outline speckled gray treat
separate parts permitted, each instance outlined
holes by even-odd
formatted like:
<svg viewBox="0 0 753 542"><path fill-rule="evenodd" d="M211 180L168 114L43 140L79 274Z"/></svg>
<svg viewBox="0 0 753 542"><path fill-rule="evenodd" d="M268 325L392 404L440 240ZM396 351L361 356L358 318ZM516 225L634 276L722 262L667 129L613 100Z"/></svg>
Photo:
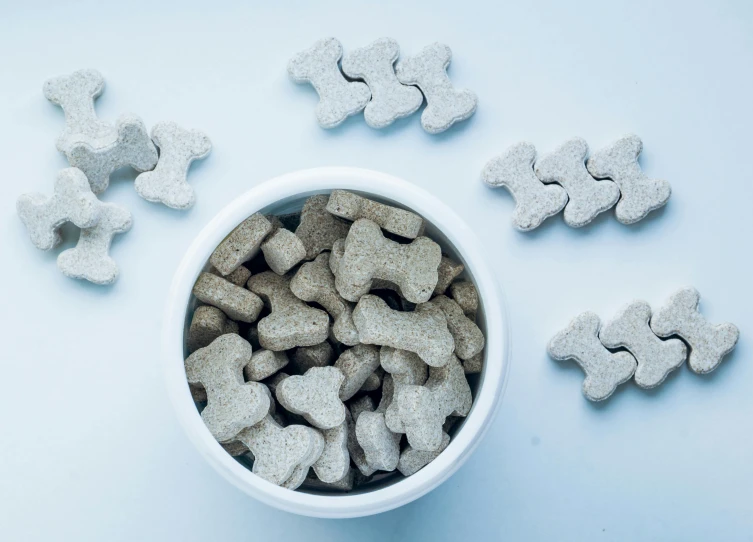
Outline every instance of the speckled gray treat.
<svg viewBox="0 0 753 542"><path fill-rule="evenodd" d="M399 460L400 452L399 444L401 436L390 431L386 426L383 412L362 412L356 423L356 436L359 444L363 450L368 465L375 470L392 471L396 468Z"/></svg>
<svg viewBox="0 0 753 542"><path fill-rule="evenodd" d="M452 298L461 308L466 316L475 321L476 314L479 304L479 298L478 293L474 284L468 281L459 281L451 284L450 287L450 294Z"/></svg>
<svg viewBox="0 0 753 542"><path fill-rule="evenodd" d="M635 301L621 309L613 319L605 323L598 334L603 345L613 349L623 347L632 353L638 364L634 377L637 384L644 388L653 388L662 383L670 372L680 367L686 359L687 351L685 344L678 339L661 340L652 332L649 323L651 316L651 309L647 302L641 301Z"/></svg>
<svg viewBox="0 0 753 542"><path fill-rule="evenodd" d="M111 284L117 279L119 272L117 264L109 254L110 245L114 236L129 231L132 225L132 217L130 212L123 207L112 203L107 202L100 205L100 218L94 226L81 230L77 245L73 248L64 251L57 257L57 266L68 277L86 280L95 284L104 285Z"/></svg>
<svg viewBox="0 0 753 542"><path fill-rule="evenodd" d="M332 429L321 430L325 443L324 449L320 457L313 465L313 469L318 479L326 483L334 483L342 479L347 475L350 468L350 458L347 445L348 430L345 418L342 423Z"/></svg>
<svg viewBox="0 0 753 542"><path fill-rule="evenodd" d="M446 317L447 327L454 340L455 346L455 353L462 360L469 359L476 355L483 350L485 342L484 335L475 323L467 317L465 315L460 307L456 302L444 295L434 297L429 303L418 305L416 311L422 311L431 305L435 305L441 309Z"/></svg>
<svg viewBox="0 0 753 542"><path fill-rule="evenodd" d="M400 456L397 468L404 476L411 476L420 470L425 466L438 457L440 453L446 449L450 442L450 438L448 434L443 432L442 439L440 446L436 451L422 451L414 449L409 445L403 450Z"/></svg>
<svg viewBox="0 0 753 542"><path fill-rule="evenodd" d="M204 133L197 130L187 130L172 122L161 122L152 127L151 138L159 149L159 158L155 169L137 176L135 182L135 189L140 196L149 201L162 203L169 207L177 209L186 209L192 207L195 201L194 189L186 182L188 170L192 161L205 158L210 152L212 147L210 139Z"/></svg>
<svg viewBox="0 0 753 542"><path fill-rule="evenodd" d="M237 439L247 446L254 455L253 473L276 485L281 485L290 478L296 468L300 466L309 467L319 458L324 447L324 439L320 433L312 428L300 425L292 425L282 428L270 415L266 415L259 423L242 431L237 435Z"/></svg>
<svg viewBox="0 0 753 542"><path fill-rule="evenodd" d="M243 287L247 282L251 275L251 273L245 266L241 266L232 272L224 276L224 278L235 285ZM223 276L217 269L212 267L209 272L218 276Z"/></svg>
<svg viewBox="0 0 753 542"><path fill-rule="evenodd" d="M345 407L339 397L339 390L345 379L341 371L334 367L315 367L310 369L302 376L291 376L280 383L276 391L276 396L281 405L287 410L293 413L303 415L308 422L320 429L330 429L342 423L345 416Z"/></svg>
<svg viewBox="0 0 753 542"><path fill-rule="evenodd" d="M369 376L376 370L379 365L379 352L376 346L363 344L359 344L342 353L336 361L334 366L342 371L345 378L343 383L340 389L339 396L342 401L347 401L356 394L363 385Z"/></svg>
<svg viewBox="0 0 753 542"><path fill-rule="evenodd" d="M97 118L94 107L94 100L103 93L105 85L104 78L99 71L92 69L83 69L68 75L52 78L46 81L43 86L43 92L46 98L61 107L64 111L66 125L63 131L57 139L56 146L59 151L67 153L75 143L86 142L94 148L100 148L114 142L118 137L116 128L110 124Z"/></svg>
<svg viewBox="0 0 753 542"><path fill-rule="evenodd" d="M250 362L244 367L244 375L247 381L260 381L266 379L277 372L288 364L288 358L285 352L275 352L267 350L260 350L253 353Z"/></svg>
<svg viewBox="0 0 753 542"><path fill-rule="evenodd" d="M444 294L450 285L464 270L463 264L455 261L448 257L443 255L437 270L438 276L437 284L432 295L440 295Z"/></svg>
<svg viewBox="0 0 753 542"><path fill-rule="evenodd" d="M353 193L342 190L332 190L326 209L334 215L353 221L360 219L367 219L375 223L384 230L413 240L422 233L424 225L421 217L412 212L373 201Z"/></svg>
<svg viewBox="0 0 753 542"><path fill-rule="evenodd" d="M428 307L420 312L401 312L390 309L382 299L373 295L364 295L354 310L354 321L363 344L385 345L413 352L419 355L423 361L432 366L443 366L453 358L454 341L447 327L446 317L439 307Z"/></svg>
<svg viewBox="0 0 753 542"><path fill-rule="evenodd" d="M227 334L219 337L207 347L197 350L184 361L188 384L199 384L205 388L208 398L207 407L202 411L201 416L205 424L214 437L221 442L231 440L243 429L257 423L269 412L270 400L264 385L257 383L244 383L242 369L250 360L252 353L251 345L237 334Z"/></svg>
<svg viewBox="0 0 753 542"><path fill-rule="evenodd" d="M198 349L206 347L218 337L227 333L238 333L238 327L237 323L229 319L220 309L210 306L200 306L194 311L188 333L187 344L187 349L190 354Z"/></svg>
<svg viewBox="0 0 753 542"><path fill-rule="evenodd" d="M286 229L280 227L260 246L265 259L270 268L279 275L283 275L299 262L304 259L306 252L305 248L301 240L292 232Z"/></svg>
<svg viewBox="0 0 753 542"><path fill-rule="evenodd" d="M544 156L535 163L535 173L543 183L558 183L564 187L570 199L564 209L564 221L571 227L581 227L589 223L599 214L614 206L620 196L620 190L614 182L606 180L600 181L595 180L587 171L585 165L585 160L588 153L588 146L585 140L576 137L569 140L558 147L555 151Z"/></svg>
<svg viewBox="0 0 753 542"><path fill-rule="evenodd" d="M344 300L339 294L335 285L335 278L329 267L329 253L323 253L318 255L314 261L303 264L290 282L290 290L300 299L307 302L315 302L322 306L334 319L333 333L338 342L348 345L356 345L359 341L357 331L352 320L352 312L354 305Z"/></svg>
<svg viewBox="0 0 753 542"><path fill-rule="evenodd" d="M362 385L359 391L366 392L370 392L378 390L382 386L382 382L384 375L384 371L380 366L373 373L368 376Z"/></svg>
<svg viewBox="0 0 753 542"><path fill-rule="evenodd" d="M627 135L605 148L601 149L587 160L587 169L592 176L599 179L612 179L620 189L621 196L616 206L616 217L622 224L630 224L640 221L650 212L661 207L666 204L671 195L671 186L666 180L652 179L644 174L638 162L638 157L642 150L642 141L637 135Z"/></svg>
<svg viewBox="0 0 753 542"><path fill-rule="evenodd" d="M359 219L352 226L345 242L345 251L339 265L335 282L337 289L341 296L350 301L356 301L370 290L372 278L379 278L396 283L407 300L416 303L428 301L438 281L438 268L441 257L441 250L438 244L426 237L420 237L408 244L401 244L385 238L377 224L367 219Z"/></svg>
<svg viewBox="0 0 753 542"><path fill-rule="evenodd" d="M338 63L342 55L342 47L339 41L334 38L326 38L318 41L310 48L293 56L288 65L288 74L297 83L310 83L319 94L320 100L316 108L316 115L319 125L324 128L332 128L338 126L348 117L364 109L372 96L367 85L361 82L348 82L339 70Z"/></svg>
<svg viewBox="0 0 753 542"><path fill-rule="evenodd" d="M293 353L292 358L292 363L298 372L302 374L312 367L322 367L334 364L335 353L331 345L326 341L316 345L296 348Z"/></svg>
<svg viewBox="0 0 753 542"><path fill-rule="evenodd" d="M432 134L440 133L448 129L456 122L462 121L473 115L477 106L477 95L468 89L455 89L452 84L446 71L452 57L452 52L449 46L439 43L433 43L425 48L416 55L399 61L395 69L398 80L402 83L408 85L415 85L420 88L427 101L427 106L421 116L421 122L423 129Z"/></svg>
<svg viewBox="0 0 753 542"><path fill-rule="evenodd" d="M548 351L551 357L557 360L573 359L580 365L586 375L582 388L584 396L592 401L600 401L606 399L613 393L617 386L629 380L635 372L637 364L635 358L627 352L621 352L613 353L606 349L598 339L598 334L601 323L598 316L591 312L584 312L572 320L568 327L561 331L549 342Z"/></svg>
<svg viewBox="0 0 753 542"><path fill-rule="evenodd" d="M330 196L323 194L318 194L307 199L300 214L300 222L294 233L302 242L306 251L306 259L311 260L324 250L330 250L337 239L344 239L347 235L350 225L329 213L326 209Z"/></svg>
<svg viewBox="0 0 753 542"><path fill-rule="evenodd" d="M142 120L138 116L131 114L125 114L118 118L116 124L118 135L117 140L106 146L96 148L85 142L74 143L66 154L71 166L79 168L86 176L94 193L99 194L108 188L110 174L121 167L129 166L140 172L151 170L157 165L158 155L156 148L152 142Z"/></svg>
<svg viewBox="0 0 753 542"><path fill-rule="evenodd" d="M464 360L462 363L464 370L466 374L477 374L482 372L484 359L484 352L482 351L467 360Z"/></svg>
<svg viewBox="0 0 753 542"><path fill-rule="evenodd" d="M689 345L691 349L688 360L688 364L693 371L699 374L704 374L712 371L718 367L724 356L734 348L739 338L739 329L731 323L711 324L702 316L698 310L700 294L694 287L686 287L674 293L669 299L664 306L654 313L651 319L651 328L658 336L665 337L676 334L683 338Z"/></svg>
<svg viewBox="0 0 753 542"><path fill-rule="evenodd" d="M391 376L393 394L395 398L403 386L410 385L424 385L428 376L428 367L415 353L386 346L382 346L380 352L380 364ZM400 418L397 401L393 400L385 407L385 423L390 430L395 433L404 433L405 429Z"/></svg>
<svg viewBox="0 0 753 542"><path fill-rule="evenodd" d="M193 293L196 298L203 302L218 308L234 320L250 323L256 321L263 306L263 302L257 295L222 278L210 273L201 273L193 288Z"/></svg>
<svg viewBox="0 0 753 542"><path fill-rule="evenodd" d="M257 325L260 343L263 348L275 351L287 350L299 346L312 346L325 341L329 332L329 318L326 312L309 306L299 299L290 291L289 284L291 279L289 275L281 276L269 271L265 271L250 278L247 285L252 292L258 294L270 308L271 314L261 319Z"/></svg>
<svg viewBox="0 0 753 542"><path fill-rule="evenodd" d="M243 263L253 258L258 252L261 245L265 238L273 229L272 224L261 213L256 213L245 220L230 233L218 246L210 257L211 264L223 275L228 275L238 268Z"/></svg>
<svg viewBox="0 0 753 542"><path fill-rule="evenodd" d="M513 226L520 231L529 231L535 229L547 218L560 212L565 206L568 200L567 192L558 184L544 185L534 173L533 166L536 156L535 148L532 144L525 142L514 144L501 155L489 161L482 172L482 181L492 187L505 187L512 195L516 204L512 217Z"/></svg>
<svg viewBox="0 0 753 542"><path fill-rule="evenodd" d="M24 194L19 197L16 205L18 214L28 231L32 242L38 249L49 250L57 246L61 241L59 230L62 225L69 221L80 228L88 228L94 226L100 218L102 204L92 192L84 174L76 168L66 168L57 173L53 195L49 197L39 193Z"/></svg>
<svg viewBox="0 0 753 542"><path fill-rule="evenodd" d="M332 483L327 483L323 482L313 475L309 474L306 478L304 482L306 488L321 490L352 491L354 484L354 476L355 472L353 468L349 468L347 473L342 479Z"/></svg>
<svg viewBox="0 0 753 542"><path fill-rule="evenodd" d="M429 377L423 386L406 385L402 387L396 395L400 417L403 423L408 441L412 448L422 451L437 451L442 443L444 421L449 416L466 416L472 405L472 394L459 360L454 355L452 360L443 367L431 367Z"/></svg>
<svg viewBox="0 0 753 542"><path fill-rule="evenodd" d="M376 470L369 465L366 459L365 454L357 439L356 432L356 427L357 421L361 414L365 412L374 412L373 400L368 396L364 396L356 400L349 403L349 408L346 412L346 421L348 428L348 448L351 460L363 476L371 476Z"/></svg>
<svg viewBox="0 0 753 542"><path fill-rule="evenodd" d="M397 79L393 66L399 55L400 49L398 43L392 38L380 38L367 46L359 48L345 54L342 60L342 70L349 77L355 79L363 79L368 85L371 92L371 100L365 108L364 115L367 124L373 128L382 128L390 125L397 119L408 116L417 111L423 102L423 97L420 91L415 87L402 85Z"/></svg>

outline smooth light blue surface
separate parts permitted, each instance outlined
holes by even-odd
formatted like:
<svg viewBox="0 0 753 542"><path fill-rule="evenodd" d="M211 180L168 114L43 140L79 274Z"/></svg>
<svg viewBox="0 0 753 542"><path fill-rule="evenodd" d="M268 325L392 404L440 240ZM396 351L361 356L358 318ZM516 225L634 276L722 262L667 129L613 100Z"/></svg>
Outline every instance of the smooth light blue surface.
<svg viewBox="0 0 753 542"><path fill-rule="evenodd" d="M2 3L0 21L0 159L4 197L0 198L0 251L4 306L1 329L4 404L0 416L0 540L276 540L282 542L420 540L753 540L753 396L751 250L753 195L750 161L753 118L753 10L748 2L465 2L399 2L171 3ZM158 359L161 311L174 268L196 232L235 195L281 172L324 165L349 165L386 171L427 188L454 208L480 235L506 289L512 318L513 360L508 391L494 426L469 463L440 488L411 505L375 517L342 521L300 518L260 505L226 483L198 456L178 427L165 393ZM87 66L102 70L108 86L96 109L107 121L131 110L150 126L163 119L207 131L215 145L212 155L190 171L198 204L184 214L139 199L132 187L133 172L119 172L103 199L126 205L134 214L134 229L116 241L112 251L122 270L119 282L108 290L67 279L55 269L55 254L40 253L29 242L13 208L18 193L51 190L56 171L66 163L53 144L63 125L62 113L41 96L44 79ZM381 132L370 129L360 116L329 132L314 123L315 92L288 80L285 69L288 57L328 34L340 38L346 51L386 35L397 39L406 55L437 39L453 47L452 81L479 94L479 110L471 120L438 137L423 133L416 114ZM716 372L701 378L684 367L650 393L626 384L605 404L589 404L580 394L581 373L571 362L555 363L544 354L547 340L577 313L588 308L606 318L635 297L657 304L685 283L695 285L702 293L702 311L712 322L732 321L742 330L740 344ZM544 153L575 134L597 148L629 131L644 140L642 164L649 175L669 179L675 190L668 206L635 226L622 226L608 212L589 227L572 231L558 216L533 233L519 234L508 224L513 205L507 192L487 189L478 178L484 163L512 143L526 138Z"/></svg>

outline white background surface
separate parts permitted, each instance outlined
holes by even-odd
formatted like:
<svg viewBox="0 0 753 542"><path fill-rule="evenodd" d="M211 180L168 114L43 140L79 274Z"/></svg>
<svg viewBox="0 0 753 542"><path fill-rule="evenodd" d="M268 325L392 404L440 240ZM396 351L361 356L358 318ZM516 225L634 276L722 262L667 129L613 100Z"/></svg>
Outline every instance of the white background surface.
<svg viewBox="0 0 753 542"><path fill-rule="evenodd" d="M0 22L0 149L4 196L0 200L2 279L5 307L2 319L3 408L0 413L0 540L388 540L472 540L540 538L563 540L753 540L753 367L748 339L753 327L750 240L753 230L750 157L753 84L753 14L748 2L607 3L475 2L467 1L417 4L332 2L128 4L2 3ZM443 486L411 505L376 517L343 521L307 519L272 510L239 493L206 465L180 431L165 394L159 357L161 315L170 278L185 248L207 221L236 195L274 175L322 165L348 165L383 170L425 187L449 204L478 232L508 294L514 361L500 416L470 462ZM117 240L112 251L122 270L117 285L107 289L67 279L56 270L55 257L33 248L15 213L15 198L24 191L51 191L56 171L66 165L53 144L63 125L63 113L41 96L44 79L85 67L101 69L108 86L96 109L107 121L132 110L148 124L167 119L206 131L215 143L212 155L190 171L198 203L186 214L140 200L132 188L133 171L118 172L103 199L126 205L134 215L134 229ZM315 92L286 79L287 58L328 34L340 38L346 50L386 35L396 38L406 55L437 39L453 47L451 78L479 94L479 110L471 120L438 137L422 132L417 114L384 131L370 130L359 116L330 132L314 123ZM582 375L574 364L553 362L545 354L546 341L577 313L590 308L605 318L634 297L659 305L675 288L694 284L702 293L702 311L712 322L733 321L741 330L740 344L716 372L701 378L684 366L653 392L626 385L604 404L592 405L579 394ZM629 131L644 140L642 164L649 175L669 179L675 190L668 206L634 227L622 226L608 212L581 231L569 229L558 216L533 233L519 234L508 224L513 205L507 192L487 189L478 179L484 163L516 140L529 139L544 153L575 134L597 148ZM73 245L76 233L69 229L64 248Z"/></svg>

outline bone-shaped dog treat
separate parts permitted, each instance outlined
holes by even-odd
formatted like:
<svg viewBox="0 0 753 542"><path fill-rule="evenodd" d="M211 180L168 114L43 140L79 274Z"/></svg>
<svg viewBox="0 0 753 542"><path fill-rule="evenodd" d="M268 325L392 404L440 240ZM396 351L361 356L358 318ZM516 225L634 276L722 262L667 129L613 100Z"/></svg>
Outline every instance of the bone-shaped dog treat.
<svg viewBox="0 0 753 542"><path fill-rule="evenodd" d="M332 364L335 358L335 353L331 345L326 341L316 345L296 348L292 356L292 362L298 372L302 374L312 367L324 367Z"/></svg>
<svg viewBox="0 0 753 542"><path fill-rule="evenodd" d="M560 212L568 202L567 192L558 184L544 185L534 173L533 166L536 156L536 150L532 144L525 142L514 144L501 155L488 162L482 172L482 180L491 187L505 187L512 195L516 204L512 217L513 226L520 231L529 231L535 229L547 218Z"/></svg>
<svg viewBox="0 0 753 542"><path fill-rule="evenodd" d="M442 367L430 367L429 378L423 386L408 385L401 387L396 397L400 417L403 423L409 444L414 449L422 451L436 451L441 447L443 435L443 425L448 416L467 416L472 404L472 394L459 360L454 355L451 361Z"/></svg>
<svg viewBox="0 0 753 542"><path fill-rule="evenodd" d="M361 82L348 82L338 69L338 63L342 55L342 47L339 41L334 38L326 38L318 41L309 49L299 53L291 59L288 65L289 76L297 83L310 83L319 94L320 100L316 108L316 115L319 125L324 128L333 128L339 125L348 117L364 109L371 97L371 93L367 85Z"/></svg>
<svg viewBox="0 0 753 542"><path fill-rule="evenodd" d="M375 223L384 230L409 239L413 239L422 234L423 228L423 219L415 213L373 201L353 193L341 190L333 190L326 207L327 211L336 216L353 221L360 219L367 219Z"/></svg>
<svg viewBox="0 0 753 542"><path fill-rule="evenodd" d="M442 295L435 297L429 302L417 306L416 311L424 311L428 306L435 305L439 307L445 315L447 323L447 327L454 340L456 355L462 360L470 359L482 351L485 343L484 335L478 327L473 321L466 317L459 305L454 301L446 296Z"/></svg>
<svg viewBox="0 0 753 542"><path fill-rule="evenodd" d="M441 250L438 244L426 237L420 237L408 244L400 244L385 238L377 224L367 219L359 219L352 226L345 242L345 251L341 259L336 278L336 287L341 296L350 301L356 301L370 290L373 278L385 279L398 284L406 300L416 303L428 301L438 281L437 271L441 258Z"/></svg>
<svg viewBox="0 0 753 542"><path fill-rule="evenodd" d="M426 98L427 106L421 116L422 127L431 134L441 133L449 128L456 122L462 121L473 115L477 106L477 97L472 91L465 89L455 89L452 84L446 71L452 57L452 52L449 46L439 43L433 43L425 48L415 56L400 60L395 68L397 77L400 82L407 85L415 85L419 87Z"/></svg>
<svg viewBox="0 0 753 542"><path fill-rule="evenodd" d="M425 384L428 374L428 367L415 353L397 349L386 346L382 346L380 350L380 364L391 376L394 398L398 395L402 386L413 385L421 386ZM388 428L394 433L404 433L405 431L399 412L397 401L393 400L385 407L385 422Z"/></svg>
<svg viewBox="0 0 753 542"><path fill-rule="evenodd" d="M267 271L250 277L247 285L250 290L261 297L271 310L271 314L261 319L257 326L260 344L264 348L275 351L287 350L299 346L311 346L321 343L327 338L329 330L329 318L326 312L309 306L295 296L290 290L290 276L280 276L271 271Z"/></svg>
<svg viewBox="0 0 753 542"><path fill-rule="evenodd" d="M366 381L374 372L380 364L379 353L378 349L373 345L359 344L342 353L336 361L334 366L341 370L345 378L343 383L340 389L339 396L342 401L347 401L356 394Z"/></svg>
<svg viewBox="0 0 753 542"><path fill-rule="evenodd" d="M94 226L81 230L77 245L73 248L64 251L57 257L57 266L68 277L87 280L93 283L101 285L111 284L117 279L119 272L116 262L109 256L109 249L114 236L128 231L132 225L131 213L126 209L118 205L107 202L100 205L100 218Z"/></svg>
<svg viewBox="0 0 753 542"><path fill-rule="evenodd" d="M99 71L92 69L85 69L74 72L69 75L56 77L46 81L43 86L43 92L46 98L61 107L64 111L66 125L63 131L57 139L56 146L59 151L67 153L75 143L87 142L95 148L108 145L117 140L117 131L115 127L97 118L94 108L94 100L103 93L105 83L104 78Z"/></svg>
<svg viewBox="0 0 753 542"><path fill-rule="evenodd" d="M187 349L190 354L200 348L206 347L218 337L227 333L238 333L239 329L237 323L229 319L220 309L210 306L199 306L194 312L189 329L187 343Z"/></svg>
<svg viewBox="0 0 753 542"><path fill-rule="evenodd" d="M221 442L231 440L243 429L254 425L266 416L270 408L270 398L264 385L254 382L244 383L242 369L251 359L252 349L249 343L236 334L227 334L219 337L207 347L197 350L186 359L185 366L188 383L201 385L206 389L208 400L207 407L202 411L201 416L205 424L216 440Z"/></svg>
<svg viewBox="0 0 753 542"><path fill-rule="evenodd" d="M364 295L354 310L353 318L363 344L384 345L416 353L426 364L433 366L443 366L454 358L454 341L447 327L446 317L440 308L435 306L427 307L419 312L403 312L391 310L381 298L373 295Z"/></svg>
<svg viewBox="0 0 753 542"><path fill-rule="evenodd" d="M223 278L210 273L201 273L193 288L193 293L196 298L203 302L218 308L234 320L250 323L256 321L263 306L262 300L255 294L228 281Z"/></svg>
<svg viewBox="0 0 753 542"><path fill-rule="evenodd" d="M228 274L222 277L231 282L237 286L244 287L251 275L251 273L246 267L242 265L236 269L232 272ZM219 276L223 276L216 268L211 268L209 272Z"/></svg>
<svg viewBox="0 0 753 542"><path fill-rule="evenodd" d="M355 345L359 343L358 334L352 319L353 305L341 298L335 286L335 278L329 267L329 253L318 254L314 261L303 264L292 279L290 283L290 290L300 299L307 302L315 302L322 306L334 319L333 332L336 339L346 345Z"/></svg>
<svg viewBox="0 0 753 542"><path fill-rule="evenodd" d="M257 254L262 243L273 228L269 220L260 213L256 213L245 220L230 233L218 246L210 257L210 262L221 274L226 276L233 272L242 264L251 259Z"/></svg>
<svg viewBox="0 0 753 542"><path fill-rule="evenodd" d="M251 359L244 369L244 375L247 381L260 381L265 379L276 373L288 364L288 358L285 352L275 352L267 350L258 350L252 355Z"/></svg>
<svg viewBox="0 0 753 542"><path fill-rule="evenodd" d="M383 412L362 412L356 423L356 436L359 444L364 452L366 461L371 468L376 470L393 471L397 466L400 455L400 435L391 432L386 425Z"/></svg>
<svg viewBox="0 0 753 542"><path fill-rule="evenodd" d="M365 106L364 115L366 123L373 128L383 128L392 124L395 120L408 116L417 111L423 102L423 97L418 88L402 85L397 79L393 66L399 55L400 50L397 42L390 38L381 38L366 46L345 54L342 60L342 70L349 77L353 79L362 79L367 83L371 93L371 101Z"/></svg>
<svg viewBox="0 0 753 542"><path fill-rule="evenodd" d="M642 141L637 135L627 135L609 146L594 153L587 161L587 169L592 176L599 179L610 179L618 185L621 193L621 197L616 206L616 217L622 224L631 224L641 220L650 212L665 205L671 195L671 187L668 181L648 178L643 172L638 162L638 157L642 150Z"/></svg>
<svg viewBox="0 0 753 542"><path fill-rule="evenodd" d="M55 182L53 196L48 197L38 193L22 194L17 201L17 212L28 231L32 242L38 249L49 250L60 244L61 239L59 229L65 222L71 222L80 228L89 228L95 225L100 217L101 203L92 192L84 174L76 168L66 168L59 172Z"/></svg>
<svg viewBox="0 0 753 542"><path fill-rule="evenodd" d="M320 480L314 475L309 474L304 481L305 487L311 489L344 491L347 492L352 490L354 486L354 479L355 469L349 468L345 476L340 480L331 483L327 483Z"/></svg>
<svg viewBox="0 0 753 542"><path fill-rule="evenodd" d="M600 401L609 397L615 390L617 386L629 380L635 372L637 364L635 358L627 352L612 353L604 347L597 337L601 323L599 317L591 312L584 312L573 319L567 328L561 331L549 342L548 351L551 357L557 360L573 359L580 365L586 375L582 388L584 396L592 401Z"/></svg>
<svg viewBox="0 0 753 542"><path fill-rule="evenodd" d="M632 353L638 364L635 374L635 382L641 387L646 389L655 387L662 383L670 372L680 367L686 359L687 350L683 342L678 339L660 340L651 330L648 323L651 316L651 309L647 302L641 301L634 301L620 310L614 318L603 325L599 333L599 337L603 345L609 348L616 348L623 347Z"/></svg>
<svg viewBox="0 0 753 542"><path fill-rule="evenodd" d="M71 166L79 168L86 176L94 193L98 194L104 191L109 185L109 177L112 172L124 166L129 166L140 172L151 170L156 166L158 159L158 154L141 119L133 114L128 114L120 116L116 123L118 135L117 140L106 146L96 148L86 142L78 142L72 145L67 155Z"/></svg>
<svg viewBox="0 0 753 542"><path fill-rule="evenodd" d="M301 240L292 232L284 228L280 227L260 246L265 259L270 268L279 275L283 275L299 262L304 259L306 252L305 248Z"/></svg>
<svg viewBox="0 0 753 542"><path fill-rule="evenodd" d="M650 325L652 330L659 336L664 337L676 334L683 338L690 346L690 353L688 359L688 364L693 371L699 374L704 374L712 371L718 367L723 357L735 347L739 337L739 329L731 323L711 324L702 316L698 310L700 295L696 289L691 287L686 287L674 293L669 299L666 304L653 314Z"/></svg>
<svg viewBox="0 0 753 542"><path fill-rule="evenodd" d="M437 284L432 295L440 295L444 294L450 285L464 270L463 264L456 262L450 258L443 255L441 258L439 266L437 270L438 276Z"/></svg>
<svg viewBox="0 0 753 542"><path fill-rule="evenodd" d="M342 423L345 418L345 407L339 397L339 390L345 379L342 372L334 367L313 367L302 376L290 376L279 384L276 391L277 399L284 408L293 413L303 415L308 422L320 429L330 429Z"/></svg>
<svg viewBox="0 0 753 542"><path fill-rule="evenodd" d="M192 161L204 158L208 155L212 147L210 139L202 132L195 130L187 130L172 122L160 122L153 127L151 135L152 140L160 150L159 159L154 170L137 175L135 182L135 189L140 196L149 201L162 203L169 207L177 209L187 209L194 205L195 199L193 188L186 181L188 170Z"/></svg>
<svg viewBox="0 0 753 542"><path fill-rule="evenodd" d="M365 412L374 412L374 407L372 399L368 396L364 396L354 401L349 404L349 410L346 410L346 421L348 428L348 439L347 443L350 457L360 472L364 476L371 476L376 470L368 464L364 451L358 442L356 434L356 427L357 421L361 414Z"/></svg>
<svg viewBox="0 0 753 542"><path fill-rule="evenodd" d="M466 316L474 320L479 304L479 298L478 293L473 283L466 281L460 281L450 284L450 294L452 298L461 308Z"/></svg>
<svg viewBox="0 0 753 542"><path fill-rule="evenodd" d="M281 485L289 479L297 467L301 466L307 470L320 456L324 448L324 439L318 431L310 427L299 425L290 425L282 428L270 415L266 415L259 423L240 432L236 438L248 447L254 456L253 473L276 485Z"/></svg>
<svg viewBox="0 0 753 542"><path fill-rule="evenodd" d="M325 442L324 450L319 458L313 465L313 469L320 481L327 483L333 483L343 479L347 475L350 468L350 458L347 445L348 432L347 425L347 421L343 420L341 424L333 428L321 431Z"/></svg>
<svg viewBox="0 0 753 542"><path fill-rule="evenodd" d="M403 450L400 456L397 468L404 476L410 476L414 474L439 456L442 451L447 448L450 442L450 438L448 434L443 432L442 439L440 446L436 451L422 451L414 449L409 445Z"/></svg>
<svg viewBox="0 0 753 542"><path fill-rule="evenodd" d="M295 234L302 242L305 248L307 260L313 260L322 250L331 250L334 242L340 238L344 239L347 235L350 225L329 213L326 209L330 197L324 194L318 194L307 199L300 214L300 222L295 230Z"/></svg>
<svg viewBox="0 0 753 542"><path fill-rule="evenodd" d="M561 145L553 152L539 159L535 165L535 173L543 183L558 183L564 187L569 197L564 213L565 222L572 227L581 227L589 223L599 214L614 206L620 196L620 190L614 182L606 180L598 181L591 177L585 167L585 160L588 153L588 146L584 139L576 137L567 141Z"/></svg>

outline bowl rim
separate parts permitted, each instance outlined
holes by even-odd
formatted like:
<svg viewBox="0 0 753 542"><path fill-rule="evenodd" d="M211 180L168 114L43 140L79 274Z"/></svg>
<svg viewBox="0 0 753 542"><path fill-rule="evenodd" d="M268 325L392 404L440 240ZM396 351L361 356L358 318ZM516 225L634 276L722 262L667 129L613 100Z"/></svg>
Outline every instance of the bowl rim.
<svg viewBox="0 0 753 542"><path fill-rule="evenodd" d="M171 402L180 423L190 440L208 463L233 485L264 503L285 511L315 517L344 518L371 515L399 507L426 494L454 474L469 457L488 430L497 412L508 381L510 358L509 326L503 289L487 262L482 246L473 232L448 206L421 188L397 177L372 170L348 167L321 167L287 173L263 182L237 197L215 215L191 243L175 272L168 294L163 317L162 340L163 371ZM484 368L472 408L463 425L440 456L415 474L391 485L367 493L322 495L288 490L263 480L235 460L216 442L204 424L194 405L185 376L183 344L186 313L193 285L215 248L236 226L253 213L285 200L335 189L355 190L393 200L415 211L440 230L465 261L468 272L472 275L484 307L487 333Z"/></svg>

